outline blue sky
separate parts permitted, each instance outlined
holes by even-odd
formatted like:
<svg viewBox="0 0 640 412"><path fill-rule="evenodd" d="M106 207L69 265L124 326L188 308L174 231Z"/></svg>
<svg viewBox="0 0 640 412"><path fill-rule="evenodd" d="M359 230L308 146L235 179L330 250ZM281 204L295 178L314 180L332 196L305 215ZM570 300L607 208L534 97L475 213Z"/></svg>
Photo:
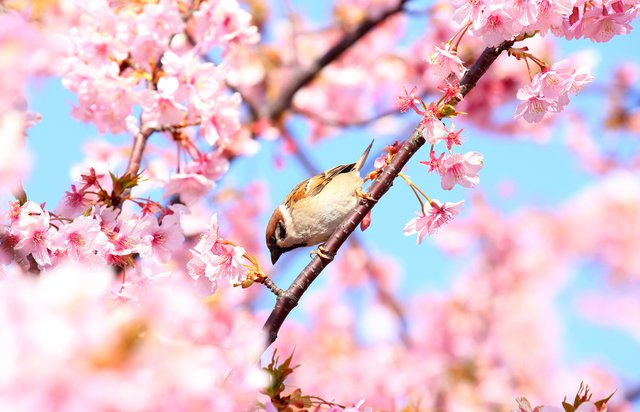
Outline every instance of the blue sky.
<svg viewBox="0 0 640 412"><path fill-rule="evenodd" d="M592 182L592 176L582 171L577 161L568 153L560 135L555 135L548 144L540 144L530 141L514 141L469 130L464 146L465 151L477 150L485 155L485 165L481 173L480 189L493 204L506 211L512 211L524 205L534 204L543 207L553 207ZM93 126L73 120L70 116L71 104L76 98L61 86L58 78L34 82L28 91L31 109L42 114L43 120L30 131L28 143L34 156L34 168L25 186L30 197L53 208L69 185L69 167L83 159L82 143L99 135ZM397 183L374 210L372 227L362 236L370 248L398 257L402 263L404 280L400 288L400 294L408 294L417 286L426 289L445 289L458 267L429 243L416 246L414 237L403 237L401 228L414 215L417 205L407 186ZM610 365L625 381L640 385L640 360L637 341L619 331L594 325L577 315L573 309L572 300L577 291L596 290L600 282L592 276L578 276L558 300L566 330L566 359L569 364L579 364L590 361ZM287 159L284 169L274 170L273 155L278 149L277 143L262 142L261 151L254 158L238 160L221 185L243 184L258 175L269 176L269 189L273 208L297 182L308 177L294 159ZM594 71L598 81L605 81L611 68L623 61L638 61L637 47L640 37L637 23L631 35L618 37L606 44L594 44L588 41L559 41L560 57L588 48L593 49L600 57L600 62ZM337 164L351 162L360 154L371 138L367 132L351 131L336 139L327 139L308 151L320 169L327 169ZM288 274L280 279L283 284L308 262L308 250L300 250L288 267ZM426 170L415 161L409 167L408 174L426 183L428 189L438 185L424 178ZM513 197L506 201L498 195L498 187L506 181L516 182L517 189ZM595 100L586 93L584 97L574 99L571 103L596 112ZM471 191L457 189L439 199L451 201L470 198ZM376 139L374 151L395 140L397 136L390 134ZM327 15L326 10L307 5L319 21ZM422 273L426 261L433 270L427 276L410 276ZM105 137L109 140L128 141L129 136ZM303 134L305 130L296 125L295 132ZM414 30L419 30L420 21L414 21ZM320 280L312 288L323 287ZM421 158L429 156L424 152Z"/></svg>

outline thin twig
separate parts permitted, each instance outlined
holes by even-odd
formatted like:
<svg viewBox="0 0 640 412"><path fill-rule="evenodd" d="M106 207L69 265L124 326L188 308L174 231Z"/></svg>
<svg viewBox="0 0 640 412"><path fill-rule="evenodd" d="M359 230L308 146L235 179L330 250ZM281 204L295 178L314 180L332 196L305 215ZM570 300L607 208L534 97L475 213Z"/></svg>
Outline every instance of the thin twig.
<svg viewBox="0 0 640 412"><path fill-rule="evenodd" d="M368 118L345 120L332 119L328 117L324 117L320 113L300 108L294 108L292 110L293 112L309 118L312 120L328 126L344 128L367 126L385 117L393 115L400 114L400 112L397 107L390 109L374 114Z"/></svg>
<svg viewBox="0 0 640 412"><path fill-rule="evenodd" d="M340 247L354 231L362 220L384 194L390 189L394 180L418 149L426 143L420 129L415 129L411 136L402 146L399 151L382 173L372 184L368 194L374 199L373 201L363 200L352 212L324 244L325 254L329 256L335 256ZM316 255L302 271L290 286L281 296L277 298L275 306L264 325L268 346L275 341L279 330L288 315L298 303L303 294L326 266L330 263L331 259L323 259ZM461 82L461 92L463 96L473 89L478 81L502 52L512 46L515 41L505 41L497 47L486 48L463 78ZM447 103L453 105L458 103L460 99L453 99Z"/></svg>
<svg viewBox="0 0 640 412"><path fill-rule="evenodd" d="M405 4L409 0L400 0L396 6L388 10L375 18L367 18L351 32L345 34L342 39L328 50L324 54L308 67L294 75L292 80L276 100L271 104L266 107L263 117L275 121L279 120L283 113L290 108L295 94L302 88L311 82L320 72L325 67L336 60L346 51L350 48L360 39L389 18L403 10Z"/></svg>
<svg viewBox="0 0 640 412"><path fill-rule="evenodd" d="M271 278L267 277L266 277L258 281L258 282L263 284L266 287L274 294L278 297L282 296L285 292L284 290L280 288L275 284Z"/></svg>
<svg viewBox="0 0 640 412"><path fill-rule="evenodd" d="M146 128L141 130L134 135L134 139L132 151L127 165L126 174L132 176L136 175L139 171L141 164L142 159L148 138L156 131L152 128Z"/></svg>

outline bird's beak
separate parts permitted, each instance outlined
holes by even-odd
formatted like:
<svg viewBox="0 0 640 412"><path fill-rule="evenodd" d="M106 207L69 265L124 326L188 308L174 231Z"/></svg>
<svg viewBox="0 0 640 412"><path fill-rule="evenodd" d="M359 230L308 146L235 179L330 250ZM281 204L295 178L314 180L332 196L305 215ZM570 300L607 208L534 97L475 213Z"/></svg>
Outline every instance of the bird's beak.
<svg viewBox="0 0 640 412"><path fill-rule="evenodd" d="M271 258L272 264L275 265L275 264L281 255L282 255L283 251L282 249L276 246L272 247L274 248L270 248Z"/></svg>

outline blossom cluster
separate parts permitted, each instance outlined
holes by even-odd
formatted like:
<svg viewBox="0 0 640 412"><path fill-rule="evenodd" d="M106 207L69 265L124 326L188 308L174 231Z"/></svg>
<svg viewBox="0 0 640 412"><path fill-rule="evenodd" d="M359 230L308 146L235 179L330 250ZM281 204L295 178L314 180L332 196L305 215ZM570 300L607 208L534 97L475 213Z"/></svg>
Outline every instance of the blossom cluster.
<svg viewBox="0 0 640 412"><path fill-rule="evenodd" d="M150 258L159 263L167 263L173 251L183 245L184 237L180 224L180 216L184 211L177 206L169 207L166 215L159 218L152 214L137 216L129 216L127 220L118 218L119 211L105 206L89 208L88 213L79 215L73 218L61 218L45 210L33 201L28 201L21 205L17 202L13 202L7 215L8 225L1 228L0 237L3 248L3 263L14 261L28 263L28 258L32 257L38 268L44 269L66 261L91 265L108 263L113 265L126 266L134 256Z"/></svg>
<svg viewBox="0 0 640 412"><path fill-rule="evenodd" d="M116 299L114 293L119 286L108 268L97 267L88 274L85 266L61 266L38 277L11 276L0 282L0 318L5 326L0 338L1 389L0 409L10 411L57 410L131 411L220 410L250 410L268 379L259 368L258 361L262 349L260 328L246 312L220 303L207 303L177 277L173 277L170 287L149 289L132 303Z"/></svg>
<svg viewBox="0 0 640 412"><path fill-rule="evenodd" d="M509 40L521 34L539 32L543 34L550 32L571 39L584 37L596 42L607 42L616 34L627 34L631 29L630 23L639 11L637 2L633 0L604 0L600 1L574 0L523 0L513 1L459 0L452 18L458 23L469 26L470 33L474 36L480 37L486 46L496 46L505 40Z"/></svg>
<svg viewBox="0 0 640 412"><path fill-rule="evenodd" d="M195 280L210 282L210 287L213 291L217 288L219 280L225 278L235 285L239 285L246 270L244 266L244 261L245 249L239 246L234 245L224 241L220 238L217 219L217 215L213 215L207 230L201 237L196 246L190 250L192 256L187 265L187 269L190 276Z"/></svg>
<svg viewBox="0 0 640 412"><path fill-rule="evenodd" d="M522 101L516 109L515 118L522 118L529 122L540 122L547 112L557 112L562 111L569 102L568 92L577 93L587 84L592 82L593 78L586 68L582 67L574 69L568 60L561 60L550 67L544 69L533 77L531 84L525 86L517 91L517 98Z"/></svg>
<svg viewBox="0 0 640 412"><path fill-rule="evenodd" d="M157 128L174 125L201 123L203 136L210 145L231 140L239 128L239 96L225 92L225 66L203 61L200 57L216 46L224 57L236 45L252 44L257 40L257 33L249 15L234 1L216 2L199 2L199 8L189 11L189 20L185 22L186 15L175 1L165 0L138 5L114 6L103 0L94 2L78 2L76 6L82 17L67 35L72 47L66 61L63 84L78 95L78 104L72 112L78 119L94 123L100 132L116 133L139 128ZM135 106L140 106L142 113L140 126L133 115Z"/></svg>

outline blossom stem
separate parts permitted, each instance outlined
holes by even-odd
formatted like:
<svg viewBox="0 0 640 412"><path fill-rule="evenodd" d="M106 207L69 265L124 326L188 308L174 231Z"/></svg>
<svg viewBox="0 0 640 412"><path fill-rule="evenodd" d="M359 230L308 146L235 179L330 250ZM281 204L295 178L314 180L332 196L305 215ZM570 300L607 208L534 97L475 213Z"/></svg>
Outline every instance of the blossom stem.
<svg viewBox="0 0 640 412"><path fill-rule="evenodd" d="M453 39L457 36L458 36L457 40L455 44L452 49L449 49L453 52L457 52L457 49L462 39L472 24L472 22L469 22L449 41L451 43Z"/></svg>
<svg viewBox="0 0 640 412"><path fill-rule="evenodd" d="M423 214L425 214L424 202L422 200L418 192L419 189L411 181L404 173L399 173L398 176L402 178L409 186L418 200L420 204L421 208Z"/></svg>
<svg viewBox="0 0 640 412"><path fill-rule="evenodd" d="M277 286L270 277L265 277L260 280L257 280L258 283L262 283L264 285L274 294L278 297L280 297L284 295L285 291Z"/></svg>

